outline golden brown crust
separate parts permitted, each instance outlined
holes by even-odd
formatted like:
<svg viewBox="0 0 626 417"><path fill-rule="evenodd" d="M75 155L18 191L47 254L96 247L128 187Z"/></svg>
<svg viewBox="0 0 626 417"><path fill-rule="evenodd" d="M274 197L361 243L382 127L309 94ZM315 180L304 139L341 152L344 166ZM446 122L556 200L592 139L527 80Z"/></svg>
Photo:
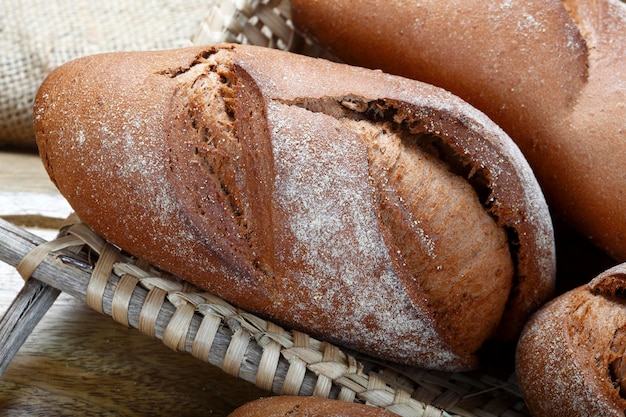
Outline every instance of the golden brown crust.
<svg viewBox="0 0 626 417"><path fill-rule="evenodd" d="M361 0L358 7L347 1L323 0L292 0L292 12L295 25L325 45L344 62L375 68L438 85L458 95L483 111L506 131L518 144L534 169L553 211L618 260L626 260L626 219L619 208L626 206L626 181L621 166L626 154L626 132L623 122L626 117L626 45L626 6L618 0L523 1L517 0L496 3L477 0L442 2L424 0L384 2L380 0Z"/></svg>
<svg viewBox="0 0 626 417"><path fill-rule="evenodd" d="M354 403L313 397L303 397L280 396L276 397L268 397L253 401L242 406L229 415L229 417L345 417L391 417L396 416L396 414L377 407Z"/></svg>
<svg viewBox="0 0 626 417"><path fill-rule="evenodd" d="M623 416L626 410L624 383L625 375L622 360L626 351L626 304L623 297L626 280L626 265L622 264L601 274L589 284L573 290L555 299L540 310L529 322L522 334L518 347L516 365L520 388L530 409L536 417L553 416Z"/></svg>
<svg viewBox="0 0 626 417"><path fill-rule="evenodd" d="M554 251L550 219L541 192L524 159L508 137L484 115L444 90L385 74L261 48L227 45L165 52L111 54L85 58L56 70L41 87L34 110L40 151L54 181L84 221L117 245L217 294L242 307L287 325L379 357L440 369L465 369L477 366L476 350L499 329L500 336L515 337L525 319L553 291ZM424 204L410 204L419 197Z"/></svg>

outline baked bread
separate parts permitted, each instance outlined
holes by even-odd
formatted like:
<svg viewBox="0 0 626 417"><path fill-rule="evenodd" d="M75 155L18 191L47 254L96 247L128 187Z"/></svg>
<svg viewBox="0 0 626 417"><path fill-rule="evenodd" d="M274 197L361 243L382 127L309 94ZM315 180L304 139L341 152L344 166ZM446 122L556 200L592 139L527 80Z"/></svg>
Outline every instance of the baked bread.
<svg viewBox="0 0 626 417"><path fill-rule="evenodd" d="M277 397L268 397L253 401L240 407L230 414L229 417L397 417L397 414L385 410L377 407L349 402L313 397L275 396Z"/></svg>
<svg viewBox="0 0 626 417"><path fill-rule="evenodd" d="M377 357L437 369L457 370L478 367L477 352L487 339L515 339L529 314L550 296L554 283L554 243L548 208L530 169L514 143L488 118L451 94L425 84L368 70L259 47L223 45L170 51L97 55L68 63L49 76L40 89L35 104L35 125L40 153L51 178L84 222L119 247L222 297L235 305L286 325Z"/></svg>
<svg viewBox="0 0 626 417"><path fill-rule="evenodd" d="M619 261L626 261L626 217L622 214L626 203L626 178L623 167L626 149L626 5L618 0L513 0L497 3L479 0L437 1L418 0L380 1L292 0L292 14L295 27L325 46L343 62L374 68L416 79L447 89L483 111L509 134L522 150L539 180L552 212Z"/></svg>
<svg viewBox="0 0 626 417"><path fill-rule="evenodd" d="M584 415L600 417L608 416L621 417L626 413L626 364L624 356L626 352L626 301L624 297L626 285L626 264L621 264L602 273L588 284L570 291L554 299L533 316L523 331L518 347L516 364L519 386L529 408L536 417L553 416L571 417Z"/></svg>

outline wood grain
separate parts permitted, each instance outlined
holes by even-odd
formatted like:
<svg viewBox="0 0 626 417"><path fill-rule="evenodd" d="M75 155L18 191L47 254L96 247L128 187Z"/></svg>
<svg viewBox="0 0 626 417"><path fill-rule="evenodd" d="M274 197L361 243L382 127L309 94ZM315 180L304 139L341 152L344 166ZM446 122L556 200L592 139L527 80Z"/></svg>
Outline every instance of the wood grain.
<svg viewBox="0 0 626 417"><path fill-rule="evenodd" d="M26 282L4 314L0 323L0 376L1 378L16 354L35 327L43 317L61 292L57 289L33 279L26 281Z"/></svg>

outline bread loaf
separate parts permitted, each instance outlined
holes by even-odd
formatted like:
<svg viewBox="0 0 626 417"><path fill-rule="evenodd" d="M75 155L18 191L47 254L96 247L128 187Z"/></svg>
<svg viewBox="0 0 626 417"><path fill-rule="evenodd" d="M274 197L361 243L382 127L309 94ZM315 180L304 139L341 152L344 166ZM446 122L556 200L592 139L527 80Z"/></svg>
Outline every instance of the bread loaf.
<svg viewBox="0 0 626 417"><path fill-rule="evenodd" d="M571 417L578 416L613 417L624 416L626 409L626 364L624 356L626 352L626 301L624 297L626 285L626 264L621 264L604 272L589 283L556 298L534 315L525 328L519 341L516 364L519 385L528 406L536 417L553 416Z"/></svg>
<svg viewBox="0 0 626 417"><path fill-rule="evenodd" d="M488 118L451 94L425 84L368 70L258 47L225 45L169 51L97 55L74 61L53 72L40 88L35 105L35 125L40 153L51 177L83 221L114 244L244 308L283 324L378 357L436 369L460 370L478 367L477 353L487 339L513 340L527 318L551 293L554 285L554 243L548 208L530 169L514 143Z"/></svg>
<svg viewBox="0 0 626 417"><path fill-rule="evenodd" d="M380 1L292 0L292 15L296 27L318 41L344 62L374 68L420 80L445 88L482 110L509 134L519 146L531 165L544 191L552 212L619 261L626 260L626 217L623 212L626 202L626 178L623 167L626 151L626 5L618 0L516 0L493 2L477 0L439 1L417 0Z"/></svg>
<svg viewBox="0 0 626 417"><path fill-rule="evenodd" d="M262 398L243 405L230 414L229 417L393 417L398 415L377 407L360 404L314 397L277 396L273 397Z"/></svg>

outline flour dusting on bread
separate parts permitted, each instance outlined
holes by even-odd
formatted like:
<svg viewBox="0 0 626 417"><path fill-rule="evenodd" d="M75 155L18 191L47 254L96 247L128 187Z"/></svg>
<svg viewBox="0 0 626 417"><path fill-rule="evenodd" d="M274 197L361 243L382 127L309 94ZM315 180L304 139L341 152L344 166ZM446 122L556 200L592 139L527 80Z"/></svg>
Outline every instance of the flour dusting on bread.
<svg viewBox="0 0 626 417"><path fill-rule="evenodd" d="M74 62L55 72L43 87L36 110L41 153L54 180L83 220L116 245L243 308L288 327L385 359L442 370L466 370L479 366L478 351L486 341L498 336L510 340L530 312L549 294L553 281L551 231L540 191L509 138L480 112L441 89L381 73L269 49L238 44L155 52L107 54Z"/></svg>

